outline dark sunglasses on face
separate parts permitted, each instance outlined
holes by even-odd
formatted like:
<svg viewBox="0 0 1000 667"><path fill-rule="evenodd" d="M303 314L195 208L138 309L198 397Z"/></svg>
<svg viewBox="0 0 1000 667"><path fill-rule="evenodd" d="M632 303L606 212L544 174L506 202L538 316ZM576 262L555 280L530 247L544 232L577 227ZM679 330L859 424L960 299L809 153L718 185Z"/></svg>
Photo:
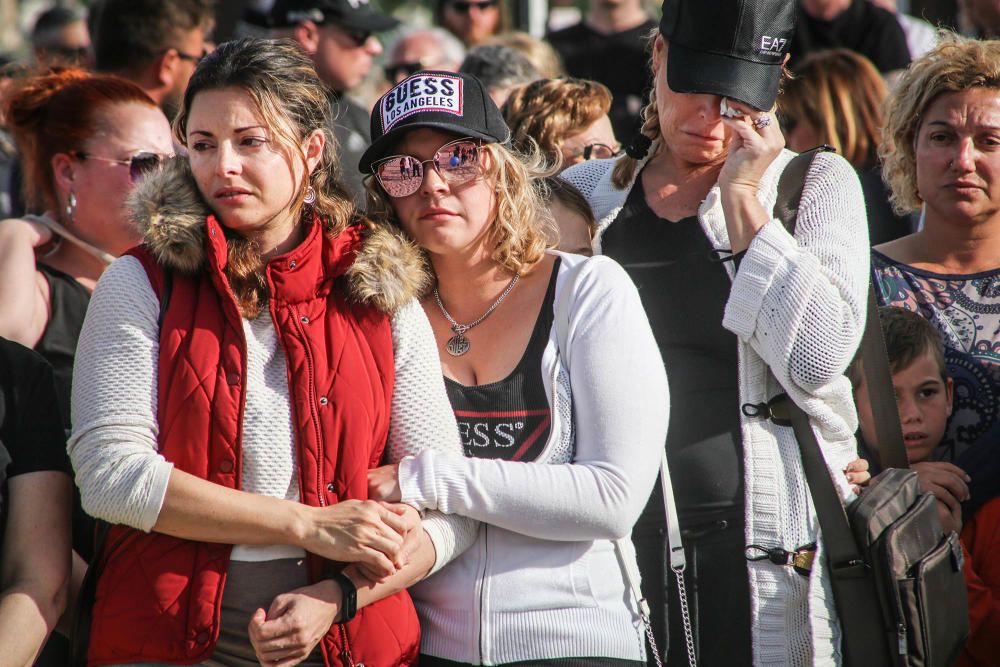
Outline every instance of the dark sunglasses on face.
<svg viewBox="0 0 1000 667"><path fill-rule="evenodd" d="M78 151L73 154L80 160L91 159L129 167L129 175L131 183L136 183L146 175L161 168L164 158L156 153L148 152L139 152L127 159L115 159Z"/></svg>
<svg viewBox="0 0 1000 667"><path fill-rule="evenodd" d="M368 30L351 29L335 24L331 23L329 24L325 24L344 34L353 44L355 48L360 48L366 45L368 41L374 33Z"/></svg>
<svg viewBox="0 0 1000 667"><path fill-rule="evenodd" d="M469 13L473 7L477 8L478 10L483 11L498 5L499 0L487 0L478 2L474 2L466 0L459 0L450 3L449 6L456 11L462 13Z"/></svg>
<svg viewBox="0 0 1000 667"><path fill-rule="evenodd" d="M197 65L203 59L208 55L208 51L204 50L200 55L189 54L175 47L173 47L176 52L181 60L183 60L195 63Z"/></svg>
<svg viewBox="0 0 1000 667"><path fill-rule="evenodd" d="M402 198L415 193L420 187L423 181L425 164L430 163L444 181L453 186L461 185L475 178L481 173L479 159L480 145L475 139L463 138L445 144L438 149L432 158L423 160L407 155L396 155L385 158L374 165L372 169L381 187L392 198Z"/></svg>
<svg viewBox="0 0 1000 667"><path fill-rule="evenodd" d="M425 68L421 62L416 61L387 65L383 68L387 80L391 82L396 82L404 78L414 74Z"/></svg>
<svg viewBox="0 0 1000 667"><path fill-rule="evenodd" d="M574 156L582 156L584 160L597 159L606 159L618 156L621 152L620 148L616 148L600 143L594 143L583 147L574 152Z"/></svg>

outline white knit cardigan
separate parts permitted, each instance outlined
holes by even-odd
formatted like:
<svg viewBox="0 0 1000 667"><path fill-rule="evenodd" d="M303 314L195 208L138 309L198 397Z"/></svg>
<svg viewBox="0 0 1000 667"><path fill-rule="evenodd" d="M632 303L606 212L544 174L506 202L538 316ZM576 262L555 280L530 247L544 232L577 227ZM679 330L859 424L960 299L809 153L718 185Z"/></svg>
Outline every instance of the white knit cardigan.
<svg viewBox="0 0 1000 667"><path fill-rule="evenodd" d="M805 183L794 237L774 218L755 235L735 275L732 263L725 263L733 284L721 324L739 337L738 364L740 403L762 403L784 390L809 415L831 475L845 503L854 499L842 469L856 457L857 418L849 382L843 374L858 346L864 326L868 269L868 233L863 195L854 169L841 157L828 153L817 156ZM789 568L764 561L748 562L754 665L840 665L840 633L815 512L804 477L799 450L792 429L740 415L745 468L746 543L794 549L817 540L820 544L817 561L822 563L807 580ZM612 160L585 162L562 174L583 192L597 215L600 235L616 219L632 186L620 191L611 182ZM728 235L717 183L699 207L698 220L714 249L729 249ZM784 150L763 175L758 196L766 211L773 211L779 176L794 154Z"/></svg>

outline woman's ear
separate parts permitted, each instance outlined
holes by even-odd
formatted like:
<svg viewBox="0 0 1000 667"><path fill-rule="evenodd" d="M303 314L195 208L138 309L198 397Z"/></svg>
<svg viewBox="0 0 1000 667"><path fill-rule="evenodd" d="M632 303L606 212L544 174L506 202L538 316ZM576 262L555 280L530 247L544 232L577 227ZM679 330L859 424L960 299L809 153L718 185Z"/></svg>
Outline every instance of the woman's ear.
<svg viewBox="0 0 1000 667"><path fill-rule="evenodd" d="M315 170L322 160L326 141L326 136L323 130L317 129L308 135L304 141L303 148L308 173L310 174Z"/></svg>
<svg viewBox="0 0 1000 667"><path fill-rule="evenodd" d="M78 162L66 153L55 153L51 159L51 164L54 184L59 194L70 191L73 187L73 183L75 179L75 172Z"/></svg>

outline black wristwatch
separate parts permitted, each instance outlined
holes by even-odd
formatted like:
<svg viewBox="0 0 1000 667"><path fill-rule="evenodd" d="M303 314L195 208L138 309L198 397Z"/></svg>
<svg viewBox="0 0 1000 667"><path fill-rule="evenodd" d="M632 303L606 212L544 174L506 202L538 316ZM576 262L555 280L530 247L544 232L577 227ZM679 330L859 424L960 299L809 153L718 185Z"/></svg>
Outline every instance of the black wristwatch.
<svg viewBox="0 0 1000 667"><path fill-rule="evenodd" d="M353 619L357 612L357 588L353 581L342 571L339 571L329 577L332 580L338 583L342 592L342 602L340 619L337 622L341 624L347 623Z"/></svg>

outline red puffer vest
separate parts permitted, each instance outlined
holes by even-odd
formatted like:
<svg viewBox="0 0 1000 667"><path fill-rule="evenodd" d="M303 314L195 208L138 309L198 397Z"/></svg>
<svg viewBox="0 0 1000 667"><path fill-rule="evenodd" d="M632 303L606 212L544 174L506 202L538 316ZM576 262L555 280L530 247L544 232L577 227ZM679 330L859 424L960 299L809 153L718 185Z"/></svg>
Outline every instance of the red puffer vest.
<svg viewBox="0 0 1000 667"><path fill-rule="evenodd" d="M289 389L298 455L301 502L314 506L330 505L342 499L367 499L366 469L379 463L387 436L394 377L393 349L388 315L368 303L359 303L348 285L357 253L366 243L360 227L351 227L332 239L316 221L308 226L306 238L296 249L267 263L266 276L271 296L268 306L287 359ZM240 313L223 271L227 256L224 232L214 217L202 218L197 237L204 239L204 255L198 272L170 271L171 285L160 333L158 402L159 452L181 470L229 488L240 488L242 423L245 395L246 347ZM114 525L107 538L94 605L88 663L94 665L136 662L195 664L211 657L218 636L221 603L231 546L196 542ZM365 608L346 626L334 625L321 643L327 666L397 667L415 662L420 630L410 598L404 591ZM163 257L147 232L147 244L131 251L143 264L158 295L165 289ZM330 564L311 556L310 575L319 578Z"/></svg>

